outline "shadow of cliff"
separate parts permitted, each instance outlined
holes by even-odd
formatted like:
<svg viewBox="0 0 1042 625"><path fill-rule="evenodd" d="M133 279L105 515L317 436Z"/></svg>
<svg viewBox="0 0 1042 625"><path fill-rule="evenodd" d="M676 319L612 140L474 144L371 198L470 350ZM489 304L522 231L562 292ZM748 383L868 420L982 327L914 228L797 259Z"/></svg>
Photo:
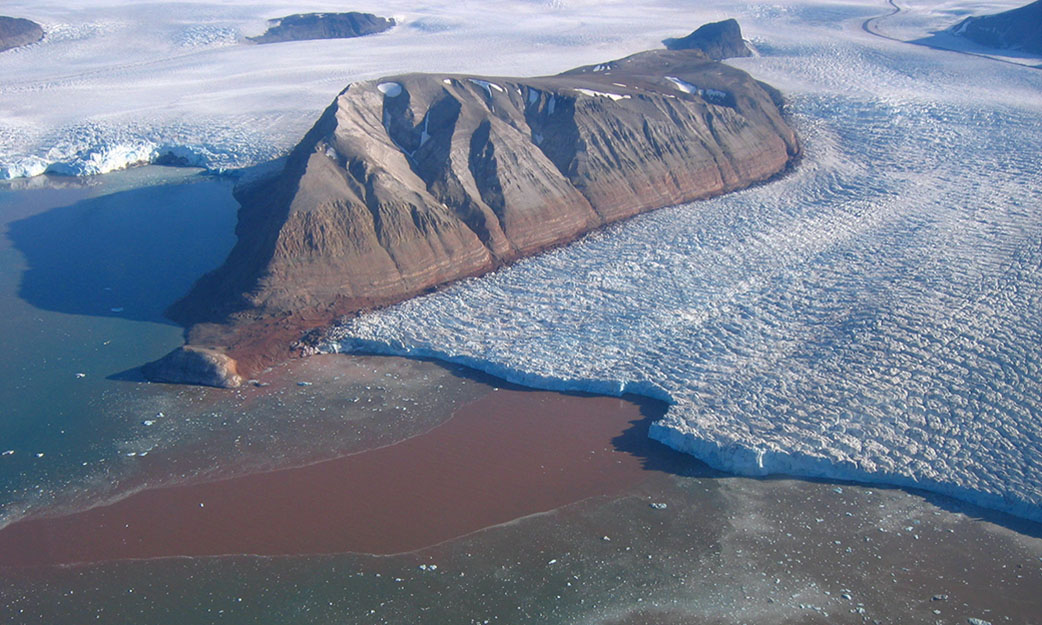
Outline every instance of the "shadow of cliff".
<svg viewBox="0 0 1042 625"><path fill-rule="evenodd" d="M25 258L28 266L21 279L17 296L38 309L76 315L107 316L142 321L173 323L163 317L164 309L188 291L196 279L223 261L234 242L237 203L233 200L230 184L210 178L193 181L144 187L93 198L10 223L7 236Z"/></svg>

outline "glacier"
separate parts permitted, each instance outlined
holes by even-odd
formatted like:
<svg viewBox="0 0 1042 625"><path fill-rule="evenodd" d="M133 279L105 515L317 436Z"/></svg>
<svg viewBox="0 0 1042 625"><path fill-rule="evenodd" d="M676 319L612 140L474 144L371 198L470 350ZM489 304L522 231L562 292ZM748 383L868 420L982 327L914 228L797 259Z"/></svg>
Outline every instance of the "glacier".
<svg viewBox="0 0 1042 625"><path fill-rule="evenodd" d="M1042 204L1042 177L1036 156L1042 152L1042 73L882 39L859 28L880 6L843 6L824 14L811 4L762 13L777 27L775 36L754 41L761 57L733 62L786 92L807 153L797 169L780 180L735 194L647 214L498 272L347 321L331 332L322 350L431 357L464 364L531 387L613 394L638 393L670 402L666 417L652 427L652 437L721 469L745 475L781 474L887 484L936 492L1042 522Z"/></svg>

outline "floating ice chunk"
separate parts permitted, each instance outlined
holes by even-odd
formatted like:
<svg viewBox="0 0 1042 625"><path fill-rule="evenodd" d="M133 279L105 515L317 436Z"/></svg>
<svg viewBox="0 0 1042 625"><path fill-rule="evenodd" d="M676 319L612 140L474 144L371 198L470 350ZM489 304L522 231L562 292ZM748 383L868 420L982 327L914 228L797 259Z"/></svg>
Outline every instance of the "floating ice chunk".
<svg viewBox="0 0 1042 625"><path fill-rule="evenodd" d="M575 91L590 97L603 97L608 98L614 101L617 101L625 99L630 99L631 95L625 95L602 92L581 88L576 88Z"/></svg>
<svg viewBox="0 0 1042 625"><path fill-rule="evenodd" d="M0 452L0 456L9 456L14 454L16 452L13 450L7 450L1 453Z"/></svg>
<svg viewBox="0 0 1042 625"><path fill-rule="evenodd" d="M400 83L394 82L385 82L377 85L377 89L383 94L388 97L396 97L400 95L403 89Z"/></svg>
<svg viewBox="0 0 1042 625"><path fill-rule="evenodd" d="M76 379L81 379L85 377L86 377L86 373L80 372L75 373L75 375Z"/></svg>
<svg viewBox="0 0 1042 625"><path fill-rule="evenodd" d="M154 425L155 421L153 420L144 420L143 423L143 425L148 426L150 426Z"/></svg>

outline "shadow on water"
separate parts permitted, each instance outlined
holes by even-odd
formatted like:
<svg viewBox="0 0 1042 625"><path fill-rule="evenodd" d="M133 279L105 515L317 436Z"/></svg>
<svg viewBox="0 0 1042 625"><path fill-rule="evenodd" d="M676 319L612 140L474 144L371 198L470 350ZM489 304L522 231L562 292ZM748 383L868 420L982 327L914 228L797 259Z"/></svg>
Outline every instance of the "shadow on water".
<svg viewBox="0 0 1042 625"><path fill-rule="evenodd" d="M233 244L237 204L232 196L230 185L209 178L186 183L154 185L89 199L10 223L7 236L24 256L28 266L21 279L18 296L38 309L76 315L103 316L154 322L173 323L163 317L163 311L190 288L196 279L222 262Z"/></svg>

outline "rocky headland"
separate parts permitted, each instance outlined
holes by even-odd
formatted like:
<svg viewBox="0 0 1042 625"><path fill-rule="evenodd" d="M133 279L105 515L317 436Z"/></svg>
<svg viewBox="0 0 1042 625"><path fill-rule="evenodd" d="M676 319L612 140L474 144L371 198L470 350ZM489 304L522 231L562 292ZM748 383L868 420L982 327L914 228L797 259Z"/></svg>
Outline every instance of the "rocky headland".
<svg viewBox="0 0 1042 625"><path fill-rule="evenodd" d="M238 372L248 375L267 363L291 356L290 346L306 329L330 324L340 316L406 299L462 278L487 273L523 257L566 243L596 228L653 209L718 195L764 181L787 169L799 153L797 139L782 114L780 94L741 71L714 61L698 50L656 50L547 77L523 78L409 74L352 84L337 97L289 157L281 173L239 189L238 241L223 266L199 280L191 292L168 311L172 319L191 327L188 343L215 349L238 362Z"/></svg>
<svg viewBox="0 0 1042 625"><path fill-rule="evenodd" d="M318 13L296 14L272 20L266 32L260 36L247 38L248 40L260 44L321 39L354 38L386 31L395 25L395 19L380 17L369 13L348 12L344 13Z"/></svg>
<svg viewBox="0 0 1042 625"><path fill-rule="evenodd" d="M40 25L28 19L0 16L0 52L34 43L42 39L44 35L44 31Z"/></svg>
<svg viewBox="0 0 1042 625"><path fill-rule="evenodd" d="M705 24L685 37L667 39L662 42L669 50L702 50L710 59L719 60L731 58L752 56L752 52L747 46L742 36L739 23L733 19L728 19L723 21Z"/></svg>
<svg viewBox="0 0 1042 625"><path fill-rule="evenodd" d="M1013 10L991 15L968 17L950 29L955 34L961 36L981 45L998 49L1016 50L1042 55L1042 0L1038 0L1030 4Z"/></svg>

